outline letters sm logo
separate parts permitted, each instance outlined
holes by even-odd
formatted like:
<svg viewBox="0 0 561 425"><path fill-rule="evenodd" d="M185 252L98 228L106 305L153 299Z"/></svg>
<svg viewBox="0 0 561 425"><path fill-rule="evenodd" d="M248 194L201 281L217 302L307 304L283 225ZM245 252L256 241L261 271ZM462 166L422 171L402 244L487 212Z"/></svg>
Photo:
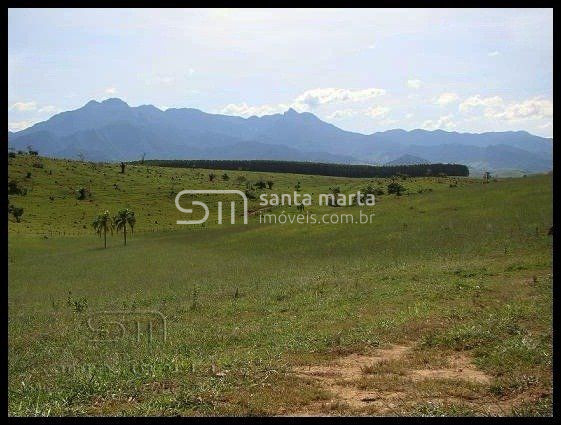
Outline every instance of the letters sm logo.
<svg viewBox="0 0 561 425"><path fill-rule="evenodd" d="M243 200L243 220L244 224L248 224L248 199L244 192L237 190L197 190L187 189L179 192L175 198L175 205L178 210L184 213L191 214L194 210L191 208L183 208L179 203L180 198L184 195L220 195L235 194L240 196ZM205 212L204 217L198 220L177 220L177 224L187 225L190 224L201 224L207 221L210 212L208 207L204 202L198 201L192 201L192 205L197 205L203 208L204 212ZM218 212L218 216L217 220L218 224L222 224L223 220L223 205L222 201L218 201L217 204ZM235 224L235 201L230 201L230 223Z"/></svg>

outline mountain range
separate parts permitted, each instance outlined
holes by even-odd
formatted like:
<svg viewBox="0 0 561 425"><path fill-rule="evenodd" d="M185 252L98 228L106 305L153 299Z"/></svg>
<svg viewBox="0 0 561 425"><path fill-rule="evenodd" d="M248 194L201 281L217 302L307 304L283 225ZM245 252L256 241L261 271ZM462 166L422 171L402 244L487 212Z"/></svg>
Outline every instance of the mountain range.
<svg viewBox="0 0 561 425"><path fill-rule="evenodd" d="M105 161L138 160L143 155L148 159L263 159L368 164L394 163L401 158L418 161L466 164L475 173L485 170L497 173L519 172L528 173L552 170L553 140L536 136L524 131L508 132L466 133L420 130L390 130L367 135L343 130L308 112L299 113L292 109L280 114L246 118L208 113L193 108L173 108L163 111L152 105L132 107L120 99L113 98L99 102L92 100L79 109L63 112L19 132L8 132L8 147L21 150L30 145L42 155L61 158L83 157L93 161Z"/></svg>

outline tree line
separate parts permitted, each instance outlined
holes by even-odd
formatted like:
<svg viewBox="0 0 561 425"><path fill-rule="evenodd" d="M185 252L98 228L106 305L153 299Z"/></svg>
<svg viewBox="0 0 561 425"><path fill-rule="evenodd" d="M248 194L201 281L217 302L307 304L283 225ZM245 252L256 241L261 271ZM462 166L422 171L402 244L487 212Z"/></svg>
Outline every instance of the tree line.
<svg viewBox="0 0 561 425"><path fill-rule="evenodd" d="M357 178L382 177L389 177L403 175L411 177L452 176L469 176L469 171L467 166L460 164L442 164L444 163L385 166L360 165L325 163L267 160L143 160L144 165L179 168L193 168L269 172L290 173L299 174ZM132 164L140 164L138 160Z"/></svg>

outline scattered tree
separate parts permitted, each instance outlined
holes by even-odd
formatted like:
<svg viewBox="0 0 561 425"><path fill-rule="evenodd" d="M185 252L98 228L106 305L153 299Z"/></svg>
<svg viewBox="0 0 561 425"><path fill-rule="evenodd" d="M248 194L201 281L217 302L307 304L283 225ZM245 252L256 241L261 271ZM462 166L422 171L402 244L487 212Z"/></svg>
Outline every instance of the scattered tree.
<svg viewBox="0 0 561 425"><path fill-rule="evenodd" d="M120 162L121 171L119 171L123 174L125 173L125 169L126 165L125 162Z"/></svg>
<svg viewBox="0 0 561 425"><path fill-rule="evenodd" d="M269 190L271 190L274 184L274 182L270 180L268 180L267 183Z"/></svg>
<svg viewBox="0 0 561 425"><path fill-rule="evenodd" d="M136 224L136 219L134 211L127 208L125 209L121 209L113 219L114 224L117 231L123 230L124 240L124 244L126 247L127 235L127 224L131 229L131 234L133 233L135 222Z"/></svg>
<svg viewBox="0 0 561 425"><path fill-rule="evenodd" d="M213 182L216 176L214 173L209 173L208 178L209 176L209 181L212 182Z"/></svg>
<svg viewBox="0 0 561 425"><path fill-rule="evenodd" d="M100 238L103 232L104 240L104 248L106 248L106 238L108 229L113 234L114 225L113 221L108 210L105 210L103 213L98 215L92 224L93 227Z"/></svg>

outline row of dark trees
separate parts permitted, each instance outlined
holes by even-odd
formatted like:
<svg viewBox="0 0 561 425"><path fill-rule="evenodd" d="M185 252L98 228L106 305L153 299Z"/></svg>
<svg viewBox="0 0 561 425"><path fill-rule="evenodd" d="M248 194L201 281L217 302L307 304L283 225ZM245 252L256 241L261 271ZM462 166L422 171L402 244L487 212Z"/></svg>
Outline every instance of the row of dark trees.
<svg viewBox="0 0 561 425"><path fill-rule="evenodd" d="M356 165L306 162L263 160L145 160L144 164L148 165L179 168L194 168L249 171L291 173L300 174L358 178L381 177L389 177L403 175L411 177L440 176L469 176L469 171L467 166L459 164L425 164L385 166Z"/></svg>

